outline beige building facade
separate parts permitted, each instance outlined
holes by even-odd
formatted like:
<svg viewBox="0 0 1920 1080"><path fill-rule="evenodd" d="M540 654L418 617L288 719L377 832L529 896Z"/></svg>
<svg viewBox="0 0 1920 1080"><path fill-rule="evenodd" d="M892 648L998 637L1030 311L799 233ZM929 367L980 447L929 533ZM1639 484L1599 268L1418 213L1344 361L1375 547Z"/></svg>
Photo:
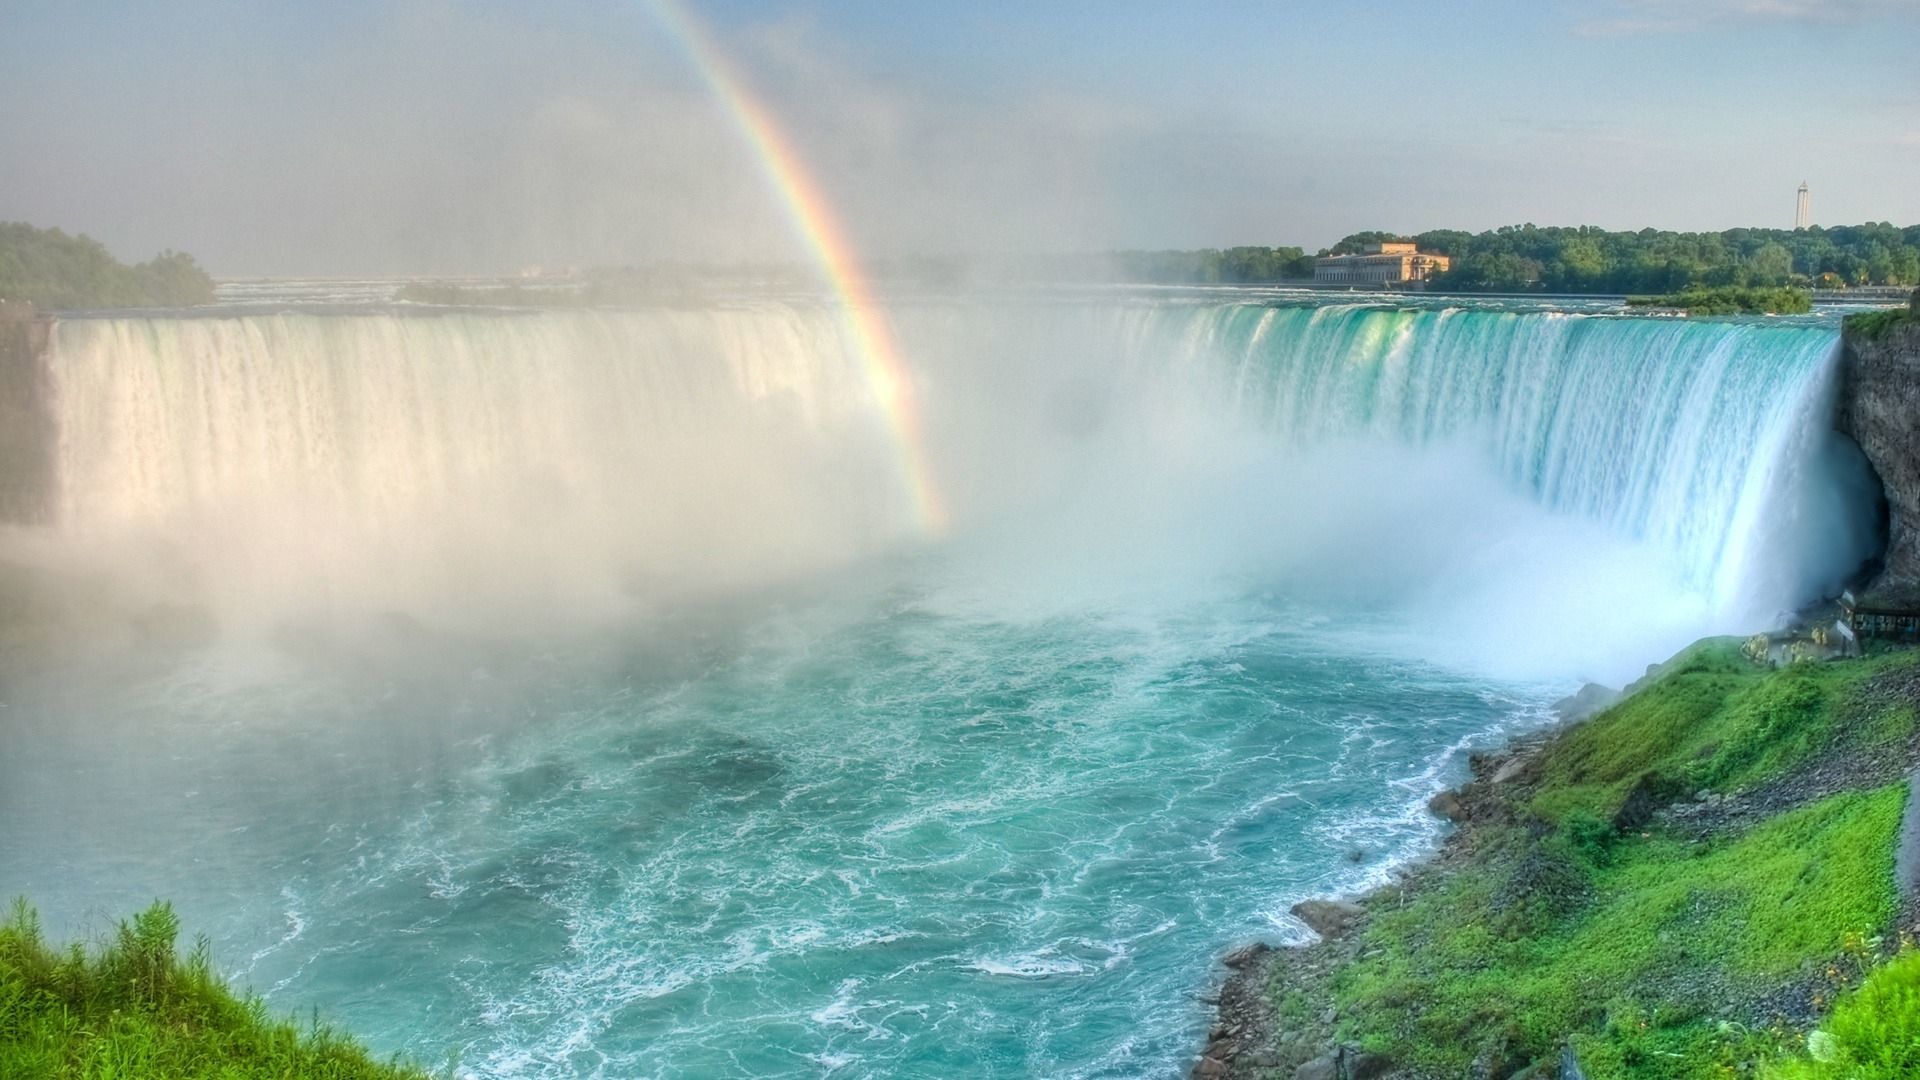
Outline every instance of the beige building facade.
<svg viewBox="0 0 1920 1080"><path fill-rule="evenodd" d="M1314 265L1314 282L1320 284L1386 285L1426 281L1433 275L1447 270L1452 262L1448 256L1422 253L1410 241L1369 244L1363 253L1317 258Z"/></svg>

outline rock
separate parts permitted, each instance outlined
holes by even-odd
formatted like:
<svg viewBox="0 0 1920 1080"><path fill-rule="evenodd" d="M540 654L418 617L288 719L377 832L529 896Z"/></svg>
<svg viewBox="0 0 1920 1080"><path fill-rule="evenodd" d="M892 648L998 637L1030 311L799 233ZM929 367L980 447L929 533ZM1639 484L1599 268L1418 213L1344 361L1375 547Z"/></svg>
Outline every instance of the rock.
<svg viewBox="0 0 1920 1080"><path fill-rule="evenodd" d="M1301 920L1322 937L1330 939L1342 937L1364 920L1366 914L1364 909L1353 903L1343 901L1314 899L1301 902L1291 907L1291 913Z"/></svg>
<svg viewBox="0 0 1920 1080"><path fill-rule="evenodd" d="M1596 715L1620 700L1621 696L1619 692L1596 683L1587 683L1579 691L1555 703L1552 707L1561 720L1571 723L1581 721Z"/></svg>
<svg viewBox="0 0 1920 1080"><path fill-rule="evenodd" d="M1476 1080L1510 1080L1528 1068L1529 1062L1525 1057L1516 1053L1508 1037L1499 1036L1484 1044L1470 1065L1468 1075Z"/></svg>
<svg viewBox="0 0 1920 1080"><path fill-rule="evenodd" d="M1497 785L1509 783L1521 777L1537 759L1531 754L1517 754L1507 759L1490 777L1490 783Z"/></svg>
<svg viewBox="0 0 1920 1080"><path fill-rule="evenodd" d="M1191 1075L1198 1077L1223 1076L1228 1074L1229 1068L1225 1062L1213 1057L1203 1057L1193 1070Z"/></svg>
<svg viewBox="0 0 1920 1080"><path fill-rule="evenodd" d="M1293 1075L1293 1080L1339 1080L1339 1062L1335 1055L1329 1054L1308 1061L1297 1067Z"/></svg>
<svg viewBox="0 0 1920 1080"><path fill-rule="evenodd" d="M1887 506L1887 543L1881 570L1864 591L1861 599L1898 608L1920 599L1920 427L1913 420L1920 412L1920 318L1909 317L1892 325L1869 341L1856 333L1843 333L1835 423L1836 429L1854 441L1877 476Z"/></svg>
<svg viewBox="0 0 1920 1080"><path fill-rule="evenodd" d="M1648 823L1658 811L1671 802L1674 796L1672 780L1649 771L1638 779L1615 814L1611 824L1616 830L1624 832L1638 829Z"/></svg>
<svg viewBox="0 0 1920 1080"><path fill-rule="evenodd" d="M1464 802L1457 793L1451 790L1445 790L1432 797L1427 804L1428 809L1436 815L1454 823L1463 822L1467 817L1467 810Z"/></svg>
<svg viewBox="0 0 1920 1080"><path fill-rule="evenodd" d="M1910 902L1920 893L1920 769L1908 777L1908 796L1896 844L1895 869L1895 884L1902 898Z"/></svg>
<svg viewBox="0 0 1920 1080"><path fill-rule="evenodd" d="M1278 1067L1281 1062L1281 1058L1276 1052L1269 1050L1263 1050L1250 1055L1248 1059L1249 1064L1256 1068L1268 1069Z"/></svg>
<svg viewBox="0 0 1920 1080"><path fill-rule="evenodd" d="M1272 947L1264 942L1254 942L1231 951L1221 960L1225 966L1237 970L1249 966L1265 954L1272 951Z"/></svg>
<svg viewBox="0 0 1920 1080"><path fill-rule="evenodd" d="M58 433L51 402L54 386L50 344L53 323L50 317L36 316L30 304L0 300L0 525L38 525L49 521L53 510Z"/></svg>
<svg viewBox="0 0 1920 1080"><path fill-rule="evenodd" d="M1347 1080L1374 1080L1388 1072L1392 1063L1384 1056L1363 1052L1349 1048L1345 1052L1345 1073Z"/></svg>
<svg viewBox="0 0 1920 1080"><path fill-rule="evenodd" d="M1565 1046L1559 1056L1557 1080L1587 1080L1572 1046Z"/></svg>
<svg viewBox="0 0 1920 1080"><path fill-rule="evenodd" d="M1294 1080L1374 1080L1389 1071L1392 1063L1384 1056L1364 1052L1352 1047L1339 1047L1332 1053L1315 1058L1299 1066L1294 1073Z"/></svg>

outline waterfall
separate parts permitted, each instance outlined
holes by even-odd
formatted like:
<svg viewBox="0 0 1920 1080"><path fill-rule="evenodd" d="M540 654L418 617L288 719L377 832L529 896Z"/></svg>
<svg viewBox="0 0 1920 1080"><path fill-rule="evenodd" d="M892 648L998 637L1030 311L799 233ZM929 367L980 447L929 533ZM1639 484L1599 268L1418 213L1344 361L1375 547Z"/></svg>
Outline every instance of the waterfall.
<svg viewBox="0 0 1920 1080"><path fill-rule="evenodd" d="M572 608L612 605L624 594L779 573L892 538L901 507L868 389L834 320L789 308L630 314L269 315L232 318L118 318L62 322L57 337L58 527L77 543L109 543L136 536L185 561L199 589L243 602L262 593L323 606L342 600L384 607L457 605L474 593L557 600Z"/></svg>
<svg viewBox="0 0 1920 1080"><path fill-rule="evenodd" d="M1357 433L1414 446L1465 436L1479 440L1509 482L1551 510L1593 520L1669 554L1687 579L1725 609L1746 601L1789 603L1835 587L1872 551L1872 501L1856 451L1829 431L1836 332L1829 326L1464 310L1398 310L1344 304L1317 308L1224 306L1191 310L1179 327L1139 326L1141 352L1212 358L1233 410L1251 422L1301 441Z"/></svg>
<svg viewBox="0 0 1920 1080"><path fill-rule="evenodd" d="M138 537L155 580L241 601L268 595L305 604L463 604L482 592L594 611L679 585L758 581L867 556L913 539L911 514L877 400L831 307L769 302L694 310L312 314L78 319L59 324L55 341L56 529L74 544L118 551ZM1011 488L1084 483L1113 451L1115 430L1176 443L1211 425L1298 447L1345 439L1409 450L1470 444L1505 485L1552 514L1587 522L1657 551L1720 610L1753 619L1835 586L1871 548L1871 499L1853 490L1861 469L1826 432L1833 329L1813 322L1737 322L1364 305L964 299L900 301L887 313L922 385L935 475L957 498L961 529L1012 505Z"/></svg>

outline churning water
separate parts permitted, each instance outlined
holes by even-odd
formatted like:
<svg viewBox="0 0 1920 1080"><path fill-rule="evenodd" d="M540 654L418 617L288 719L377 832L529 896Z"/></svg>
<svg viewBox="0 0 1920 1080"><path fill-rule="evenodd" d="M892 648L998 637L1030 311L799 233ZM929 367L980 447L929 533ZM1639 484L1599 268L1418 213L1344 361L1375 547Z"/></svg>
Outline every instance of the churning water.
<svg viewBox="0 0 1920 1080"><path fill-rule="evenodd" d="M1003 298L900 302L887 313L914 367L932 464L957 523L944 537L916 533L892 436L835 311L799 302L615 313L276 314L69 321L57 329L52 410L60 436L51 524L7 533L0 557L63 583L86 639L60 664L8 677L0 708L0 891L25 893L68 929L165 895L276 1008L318 1007L379 1045L484 1076L1166 1076L1182 1070L1205 1027L1213 957L1238 940L1297 936L1290 903L1379 881L1437 835L1420 804L1458 772L1462 751L1543 719L1545 703L1588 677L1620 680L1703 632L1748 629L1835 585L1871 550L1872 508L1857 455L1825 433L1832 328L1813 321L1720 322L1372 305Z"/></svg>

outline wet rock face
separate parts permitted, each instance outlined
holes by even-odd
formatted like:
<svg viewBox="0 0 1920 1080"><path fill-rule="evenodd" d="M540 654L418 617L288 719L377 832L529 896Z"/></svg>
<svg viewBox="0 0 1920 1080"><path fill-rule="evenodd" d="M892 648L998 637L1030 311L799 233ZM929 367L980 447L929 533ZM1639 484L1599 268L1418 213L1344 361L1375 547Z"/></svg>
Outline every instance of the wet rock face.
<svg viewBox="0 0 1920 1080"><path fill-rule="evenodd" d="M1366 911L1358 905L1346 901L1313 899L1294 904L1290 912L1324 938L1332 939L1342 937L1358 926L1365 918Z"/></svg>
<svg viewBox="0 0 1920 1080"><path fill-rule="evenodd" d="M39 524L47 514L53 466L54 431L48 404L50 377L46 357L52 323L49 319L37 317L29 305L0 301L0 524Z"/></svg>
<svg viewBox="0 0 1920 1080"><path fill-rule="evenodd" d="M1873 597L1901 606L1920 602L1920 313L1888 328L1870 341L1850 332L1843 341L1836 427L1859 445L1883 484L1889 512L1888 541L1883 571L1867 588Z"/></svg>

